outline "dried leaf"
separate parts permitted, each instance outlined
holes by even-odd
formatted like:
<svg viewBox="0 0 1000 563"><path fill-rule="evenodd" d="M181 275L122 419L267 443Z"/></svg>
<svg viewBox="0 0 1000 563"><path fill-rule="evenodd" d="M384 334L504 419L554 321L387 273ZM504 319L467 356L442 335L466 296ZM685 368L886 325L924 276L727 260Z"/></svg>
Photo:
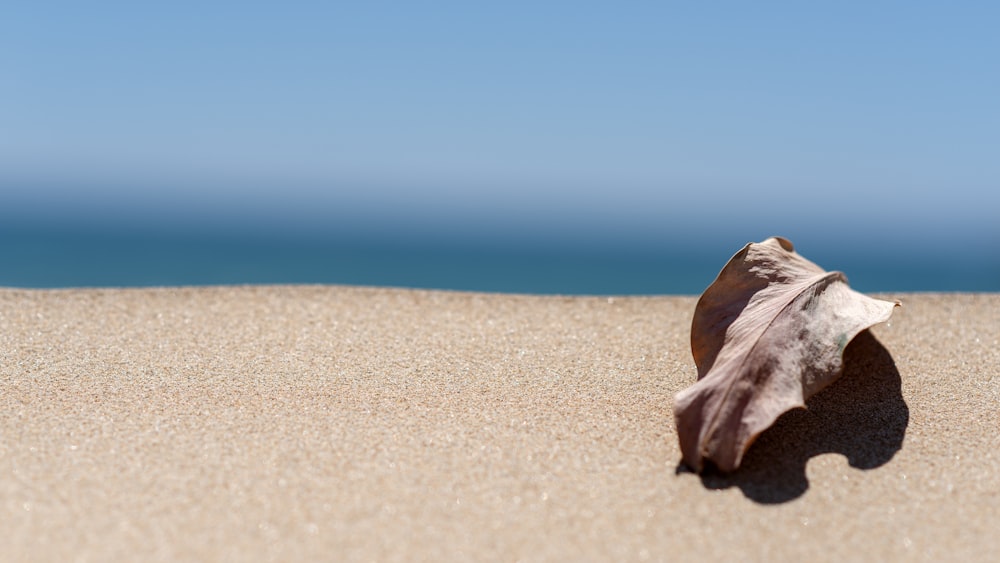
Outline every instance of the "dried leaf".
<svg viewBox="0 0 1000 563"><path fill-rule="evenodd" d="M728 262L712 285L703 293L696 307L692 328L692 350L698 372L698 382L676 395L674 411L684 463L699 472L707 459L723 472L735 470L754 439L786 411L805 406L805 400L835 380L841 374L843 349L857 334L875 324L887 321L897 303L870 298L849 288L846 278L841 272L828 272L796 253L790 241L782 238L772 238L747 245Z"/></svg>

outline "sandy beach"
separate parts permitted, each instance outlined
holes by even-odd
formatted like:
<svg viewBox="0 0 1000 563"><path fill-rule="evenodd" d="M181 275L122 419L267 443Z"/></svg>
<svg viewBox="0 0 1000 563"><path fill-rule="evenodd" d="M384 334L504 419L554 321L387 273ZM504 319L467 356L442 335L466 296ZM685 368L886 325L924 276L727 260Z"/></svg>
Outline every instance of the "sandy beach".
<svg viewBox="0 0 1000 563"><path fill-rule="evenodd" d="M750 448L741 471L729 476L700 476L683 471L673 423L672 397L696 379L688 338L695 297L547 297L347 287L253 287L45 290L0 290L0 561L17 561L604 560L738 559L743 560L1000 560L1000 294L886 294L903 302L890 322L858 337L847 349L845 376L810 401L808 409L786 414Z"/></svg>

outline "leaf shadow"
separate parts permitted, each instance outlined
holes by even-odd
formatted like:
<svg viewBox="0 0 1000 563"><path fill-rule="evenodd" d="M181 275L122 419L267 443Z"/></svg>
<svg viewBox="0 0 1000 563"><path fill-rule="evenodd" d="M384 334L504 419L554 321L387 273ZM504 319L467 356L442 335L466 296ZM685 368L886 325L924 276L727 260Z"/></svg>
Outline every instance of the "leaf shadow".
<svg viewBox="0 0 1000 563"><path fill-rule="evenodd" d="M807 409L797 409L782 415L771 428L761 434L747 452L739 469L727 475L709 470L701 475L702 484L709 489L724 489L735 486L740 488L745 496L758 503L773 504L791 501L803 495L810 488L805 466L812 457L827 453L840 453L846 457L850 466L862 470L874 469L890 461L901 448L909 420L909 409L902 395L900 375L889 352L867 329L859 334L846 348L844 354L844 372L839 379L807 401ZM682 464L677 473L687 471Z"/></svg>

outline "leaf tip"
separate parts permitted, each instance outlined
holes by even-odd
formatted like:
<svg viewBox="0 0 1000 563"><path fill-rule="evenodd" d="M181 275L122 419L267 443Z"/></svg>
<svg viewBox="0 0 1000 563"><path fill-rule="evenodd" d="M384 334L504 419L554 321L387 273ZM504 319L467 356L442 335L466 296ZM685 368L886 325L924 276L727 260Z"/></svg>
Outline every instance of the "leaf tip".
<svg viewBox="0 0 1000 563"><path fill-rule="evenodd" d="M772 240L776 241L779 246L783 249L788 252L795 252L793 243L789 240L783 237L778 236L774 236L767 240Z"/></svg>

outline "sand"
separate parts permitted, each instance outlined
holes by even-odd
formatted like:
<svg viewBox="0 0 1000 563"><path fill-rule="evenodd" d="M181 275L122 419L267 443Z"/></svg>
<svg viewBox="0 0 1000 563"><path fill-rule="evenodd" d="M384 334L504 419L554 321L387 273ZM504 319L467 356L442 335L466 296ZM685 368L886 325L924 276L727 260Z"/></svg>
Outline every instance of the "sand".
<svg viewBox="0 0 1000 563"><path fill-rule="evenodd" d="M1000 560L1000 295L901 294L893 320L856 339L847 350L845 376L811 401L809 410L787 414L750 449L742 469L734 475L701 477L678 469L680 457L672 417L672 396L696 378L687 342L694 297L607 298L522 296L345 287L224 287L170 289L0 290L0 561L242 560L675 560L685 558L764 560Z"/></svg>

